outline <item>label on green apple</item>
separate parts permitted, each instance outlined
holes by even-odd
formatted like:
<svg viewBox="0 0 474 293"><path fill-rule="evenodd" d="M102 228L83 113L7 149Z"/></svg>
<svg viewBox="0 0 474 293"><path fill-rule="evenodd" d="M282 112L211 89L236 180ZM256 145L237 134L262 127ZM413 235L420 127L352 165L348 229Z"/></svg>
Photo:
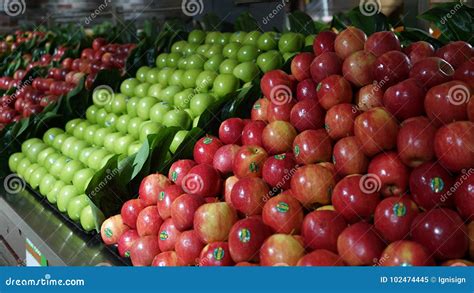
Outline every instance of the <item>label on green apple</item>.
<svg viewBox="0 0 474 293"><path fill-rule="evenodd" d="M444 188L444 181L439 177L435 177L431 179L430 186L432 191L436 193L437 193L441 192Z"/></svg>
<svg viewBox="0 0 474 293"><path fill-rule="evenodd" d="M244 228L240 230L239 231L239 239L242 243L246 243L250 241L251 235L250 229Z"/></svg>
<svg viewBox="0 0 474 293"><path fill-rule="evenodd" d="M276 208L278 212L285 213L289 211L289 205L285 202L279 202L276 207Z"/></svg>

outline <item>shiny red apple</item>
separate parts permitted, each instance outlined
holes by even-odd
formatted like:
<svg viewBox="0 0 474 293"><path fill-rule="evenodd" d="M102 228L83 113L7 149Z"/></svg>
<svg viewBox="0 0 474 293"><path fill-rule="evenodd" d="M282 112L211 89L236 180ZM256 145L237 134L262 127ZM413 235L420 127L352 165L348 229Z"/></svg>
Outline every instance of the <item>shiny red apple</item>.
<svg viewBox="0 0 474 293"><path fill-rule="evenodd" d="M270 228L264 224L260 216L254 216L237 221L230 231L228 240L230 253L233 260L235 263L246 261L259 261L259 250L265 240L272 234Z"/></svg>
<svg viewBox="0 0 474 293"><path fill-rule="evenodd" d="M334 145L332 159L337 173L341 176L345 176L353 174L361 174L366 173L368 167L369 161L368 159L362 151L360 142L353 136L349 136L341 139Z"/></svg>
<svg viewBox="0 0 474 293"><path fill-rule="evenodd" d="M324 129L320 129L316 130L307 130L302 132L296 136L293 142L293 152L296 162L301 165L305 165L315 163L330 161L332 152L332 143L331 139L327 133Z"/></svg>
<svg viewBox="0 0 474 293"><path fill-rule="evenodd" d="M217 241L223 241L227 240L229 232L233 225L237 220L237 216L236 211L225 202L217 202L215 203L207 203L199 207L194 216L194 229L202 241L206 243L209 243Z"/></svg>
<svg viewBox="0 0 474 293"><path fill-rule="evenodd" d="M204 199L202 197L186 194L182 194L175 199L171 206L171 216L174 222L176 228L180 231L184 231L188 229L191 229L193 225L194 215L196 211L199 207L205 203Z"/></svg>
<svg viewBox="0 0 474 293"><path fill-rule="evenodd" d="M316 210L306 215L302 225L302 235L306 249L314 250L317 249L325 249L337 253L337 240L342 231L347 227L347 223L341 215L335 211L329 210Z"/></svg>
<svg viewBox="0 0 474 293"><path fill-rule="evenodd" d="M292 196L290 191L285 191L271 198L264 205L262 213L263 222L277 233L282 233L289 234L293 233L297 234L300 232L304 217L302 205Z"/></svg>
<svg viewBox="0 0 474 293"><path fill-rule="evenodd" d="M374 224L376 229L383 238L389 242L405 239L409 235L412 222L419 212L418 207L412 200L406 197L390 197L383 200L377 205L374 216Z"/></svg>
<svg viewBox="0 0 474 293"><path fill-rule="evenodd" d="M269 266L282 265L295 266L300 258L304 255L304 248L300 241L291 235L283 234L274 234L267 239L262 246L260 250L260 264L263 266Z"/></svg>
<svg viewBox="0 0 474 293"><path fill-rule="evenodd" d="M335 182L333 173L328 169L322 166L311 164L298 168L291 179L291 188L293 196L305 206L308 206L316 203L321 204L327 204L331 202L331 197Z"/></svg>

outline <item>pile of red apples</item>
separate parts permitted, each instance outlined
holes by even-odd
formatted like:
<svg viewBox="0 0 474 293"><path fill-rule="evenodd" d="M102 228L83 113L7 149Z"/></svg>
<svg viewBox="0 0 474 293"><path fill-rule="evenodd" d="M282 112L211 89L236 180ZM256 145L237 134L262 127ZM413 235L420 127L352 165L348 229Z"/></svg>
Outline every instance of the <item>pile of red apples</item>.
<svg viewBox="0 0 474 293"><path fill-rule="evenodd" d="M277 70L266 73L260 83L263 95L254 105L249 119L232 118L221 122L218 137L204 136L194 147L194 159L173 162L168 174L152 174L142 180L138 198L125 202L120 213L103 222L101 233L104 243L116 246L121 256L130 257L134 266L230 266L234 265L291 266L392 266L471 265L474 254L474 140L474 60L471 44L456 41L436 50L428 43L420 40L403 49L395 34L389 31L375 33L369 37L355 26L338 33L322 32L314 40L314 53L299 53L292 61L290 74Z"/></svg>

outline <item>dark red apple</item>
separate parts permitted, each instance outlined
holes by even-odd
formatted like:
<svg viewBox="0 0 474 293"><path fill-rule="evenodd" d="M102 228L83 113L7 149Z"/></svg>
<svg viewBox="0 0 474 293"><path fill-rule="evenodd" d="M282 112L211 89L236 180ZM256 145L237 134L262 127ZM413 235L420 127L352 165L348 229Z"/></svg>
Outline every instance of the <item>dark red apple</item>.
<svg viewBox="0 0 474 293"><path fill-rule="evenodd" d="M377 58L373 65L373 73L374 79L379 87L385 89L400 82L408 77L412 66L410 59L402 52L393 50L383 54Z"/></svg>
<svg viewBox="0 0 474 293"><path fill-rule="evenodd" d="M196 162L192 160L186 159L182 159L184 160L179 160L173 163L170 168L168 175L169 180L170 180L175 184L180 186L184 177L188 174L189 170L196 165Z"/></svg>
<svg viewBox="0 0 474 293"><path fill-rule="evenodd" d="M262 142L265 149L269 155L273 155L286 152L291 150L293 141L296 137L297 133L295 129L289 122L283 121L273 121L266 126L263 131L262 136Z"/></svg>
<svg viewBox="0 0 474 293"><path fill-rule="evenodd" d="M310 69L311 77L315 83L318 83L325 78L331 75L336 74L341 74L342 60L333 52L324 52L316 57L310 65Z"/></svg>
<svg viewBox="0 0 474 293"><path fill-rule="evenodd" d="M286 99L281 96L286 96L290 94L295 90L296 84L292 78L288 74L281 70L272 70L265 73L261 79L260 84L261 90L264 96L270 100L275 100Z"/></svg>
<svg viewBox="0 0 474 293"><path fill-rule="evenodd" d="M385 108L400 121L402 121L412 117L419 116L424 114L424 106L425 92L415 79L410 78L390 87L385 91L383 101Z"/></svg>
<svg viewBox="0 0 474 293"><path fill-rule="evenodd" d="M219 137L220 141L224 144L234 144L241 145L241 139L242 131L245 125L245 121L239 118L230 118L222 122L219 128Z"/></svg>
<svg viewBox="0 0 474 293"><path fill-rule="evenodd" d="M332 191L334 190L335 180L332 171L322 166L311 164L298 168L291 179L291 185L292 195L305 206L308 206L316 203L321 204L328 204L331 200Z"/></svg>
<svg viewBox="0 0 474 293"><path fill-rule="evenodd" d="M266 98L261 98L256 101L253 106L251 112L251 120L257 120L268 121L267 115L268 105L271 102ZM240 137L241 139L242 134L241 132ZM245 127L245 123L244 126L242 127Z"/></svg>
<svg viewBox="0 0 474 293"><path fill-rule="evenodd" d="M427 115L436 127L456 121L467 120L467 103L473 94L468 85L460 81L451 81L433 87L428 91L425 97L424 104Z"/></svg>
<svg viewBox="0 0 474 293"><path fill-rule="evenodd" d="M134 241L133 245L130 249L130 256L133 266L150 266L155 256L161 252L159 246L158 242L158 238L155 234L154 236L147 236L141 237Z"/></svg>
<svg viewBox="0 0 474 293"><path fill-rule="evenodd" d="M349 136L341 139L334 145L332 159L337 173L341 176L345 176L353 174L361 174L366 173L368 167L369 161L368 159L362 151L360 142L353 136Z"/></svg>
<svg viewBox="0 0 474 293"><path fill-rule="evenodd" d="M224 175L232 172L233 164L235 156L240 148L241 147L235 144L228 144L219 148L216 152L214 156L213 163L213 167Z"/></svg>
<svg viewBox="0 0 474 293"><path fill-rule="evenodd" d="M456 189L454 194L456 206L460 214L464 219L469 220L474 219L474 168L470 168L464 172L457 177L456 182L460 183L460 186Z"/></svg>
<svg viewBox="0 0 474 293"><path fill-rule="evenodd" d="M370 109L375 107L379 107L383 106L383 99L384 93L383 89L375 84L368 84L360 89L356 94L355 101L356 106L357 110L362 111L366 111Z"/></svg>
<svg viewBox="0 0 474 293"><path fill-rule="evenodd" d="M399 157L404 164L413 168L418 166L433 159L435 155L433 143L436 131L436 129L426 117L421 116L419 117L415 117L405 120L401 125L401 127L397 137L397 148Z"/></svg>
<svg viewBox="0 0 474 293"><path fill-rule="evenodd" d="M297 234L299 233L302 225L304 216L303 209L298 201L291 195L291 191L285 191L271 198L264 204L262 215L263 221L267 226L271 227L273 231L277 233L292 234L292 233Z"/></svg>
<svg viewBox="0 0 474 293"><path fill-rule="evenodd" d="M145 207L140 199L132 199L127 201L123 204L123 205L121 209L121 214L124 225L125 224L131 228L134 229L136 228L136 223L138 216L138 215Z"/></svg>
<svg viewBox="0 0 474 293"><path fill-rule="evenodd" d="M337 34L331 31L322 31L317 34L313 42L313 51L316 56L317 56L325 52L334 52L334 43L337 36Z"/></svg>
<svg viewBox="0 0 474 293"><path fill-rule="evenodd" d="M445 60L450 64L456 69L464 62L474 56L474 50L472 46L468 43L463 41L455 41L448 44L440 48L435 52L435 56L436 56Z"/></svg>
<svg viewBox="0 0 474 293"><path fill-rule="evenodd" d="M334 47L335 51L339 57L339 58L344 59L351 55L353 53L357 51L363 50L365 41L366 42L367 38L366 34L361 30L353 26L349 26L338 34L336 38L334 43Z"/></svg>
<svg viewBox="0 0 474 293"><path fill-rule="evenodd" d="M319 267L323 266L326 267L341 266L345 266L344 262L340 256L328 250L324 249L318 249L307 254L301 258L296 265L303 267Z"/></svg>
<svg viewBox="0 0 474 293"><path fill-rule="evenodd" d="M300 258L304 255L304 248L300 241L292 235L282 234L274 234L267 239L262 246L260 250L260 264L263 266L271 266L280 265L295 266Z"/></svg>
<svg viewBox="0 0 474 293"><path fill-rule="evenodd" d="M175 199L179 197L180 195L184 193L183 189L179 186L174 184L164 188L160 193L158 197L157 206L157 210L159 214L162 219L166 219L170 217L171 215L171 206Z"/></svg>
<svg viewBox="0 0 474 293"><path fill-rule="evenodd" d="M123 233L120 237L118 241L118 245L117 246L119 254L122 257L130 257L130 250L136 240L140 238L136 230L131 229Z"/></svg>
<svg viewBox="0 0 474 293"><path fill-rule="evenodd" d="M380 181L377 181L377 177L370 174L365 175L354 174L345 177L338 182L334 188L332 198L332 203L336 211L340 213L349 223L354 223L363 220L369 220L373 215L376 208L380 201L380 197L379 193L380 187Z"/></svg>
<svg viewBox="0 0 474 293"><path fill-rule="evenodd" d="M439 84L447 82L451 80L454 74L454 70L452 66L444 60L440 58L436 57L428 57L421 60L414 64L410 72L409 76L419 82L419 84L427 90Z"/></svg>
<svg viewBox="0 0 474 293"><path fill-rule="evenodd" d="M253 145L262 146L262 136L263 130L267 124L263 121L257 120L253 121L251 121L244 126L242 133L242 145Z"/></svg>
<svg viewBox="0 0 474 293"><path fill-rule="evenodd" d="M451 123L440 128L436 133L434 143L434 148L436 156L442 165L451 171L458 172L464 169L472 168L474 165L474 122L466 121L460 121L458 122Z"/></svg>
<svg viewBox="0 0 474 293"><path fill-rule="evenodd" d="M171 251L175 249L175 245L179 236L181 233L175 226L173 218L169 218L164 221L159 230L158 237L159 247L161 251Z"/></svg>
<svg viewBox="0 0 474 293"><path fill-rule="evenodd" d="M197 141L194 147L193 156L196 163L201 164L207 164L212 165L214 155L219 148L223 146L223 143L219 139L215 137L210 135L206 135L206 136Z"/></svg>
<svg viewBox="0 0 474 293"><path fill-rule="evenodd" d="M290 123L295 127L297 131L301 132L305 130L312 129L318 129L323 127L325 114L324 111L319 104L315 102L315 100L306 99L299 102L295 104L291 110L290 117Z"/></svg>
<svg viewBox="0 0 474 293"><path fill-rule="evenodd" d="M217 202L215 203L207 203L199 207L194 216L194 228L201 240L206 243L209 243L217 241L223 241L227 240L229 232L232 227L237 220L237 216L236 211L225 202Z"/></svg>
<svg viewBox="0 0 474 293"><path fill-rule="evenodd" d="M344 261L349 265L353 266L372 265L376 264L385 247L385 243L383 241L377 234L373 226L365 222L360 221L346 228L339 236L337 242L337 246L339 254Z"/></svg>
<svg viewBox="0 0 474 293"><path fill-rule="evenodd" d="M351 103L352 99L352 89L350 83L343 77L339 75L330 75L322 80L318 85L317 90L317 94L319 103L326 111L330 108L335 105L343 103Z"/></svg>
<svg viewBox="0 0 474 293"><path fill-rule="evenodd" d="M374 157L369 164L368 169L368 173L377 176L381 183L380 192L384 197L395 196L402 196L407 191L410 170L405 166L399 158L396 152L384 152Z"/></svg>
<svg viewBox="0 0 474 293"><path fill-rule="evenodd" d="M293 152L296 162L301 165L330 161L332 153L332 143L331 139L327 133L324 129L320 129L316 130L306 130L302 132L296 136L293 142Z"/></svg>
<svg viewBox="0 0 474 293"><path fill-rule="evenodd" d="M291 63L291 72L294 77L299 81L305 80L306 79L311 78L310 71L310 65L315 56L314 57L313 53L307 52L304 52L297 54L293 59Z"/></svg>
<svg viewBox="0 0 474 293"><path fill-rule="evenodd" d="M329 210L316 210L306 215L302 225L302 235L306 249L312 250L319 249L325 249L337 253L337 239L340 234L347 226L347 225L343 217L337 212Z"/></svg>
<svg viewBox="0 0 474 293"><path fill-rule="evenodd" d="M415 64L419 61L428 57L432 57L434 55L435 51L433 46L429 43L425 41L419 41L412 43L402 51L409 57L412 63L413 64Z"/></svg>
<svg viewBox="0 0 474 293"><path fill-rule="evenodd" d="M165 252L161 252L160 254L156 255L152 262L151 266L165 267L176 266L180 266L179 259L175 251L167 251Z"/></svg>
<svg viewBox="0 0 474 293"><path fill-rule="evenodd" d="M239 150L235 156L233 166L233 172L238 178L251 177L261 177L263 165L268 156L267 152L261 147L256 145L243 145Z"/></svg>
<svg viewBox="0 0 474 293"><path fill-rule="evenodd" d="M302 101L308 99L313 101L317 101L317 93L316 88L317 90L317 84L311 79L308 79L301 81L297 84L296 95L298 101Z"/></svg>
<svg viewBox="0 0 474 293"><path fill-rule="evenodd" d="M194 230L190 230L181 233L178 237L175 246L175 250L178 258L181 265L197 265L199 262L199 257L201 252L205 245L200 239L197 234Z"/></svg>
<svg viewBox="0 0 474 293"><path fill-rule="evenodd" d="M380 257L378 265L383 266L430 266L434 264L431 254L420 244L416 242L407 240L400 240L392 243L387 246Z"/></svg>
<svg viewBox="0 0 474 293"><path fill-rule="evenodd" d="M182 190L186 193L193 195L205 197L211 197L216 196L220 193L221 189L222 180L221 176L217 170L210 165L206 164L198 164L189 170L188 174L183 178L181 186Z"/></svg>
<svg viewBox="0 0 474 293"><path fill-rule="evenodd" d="M199 261L198 266L232 266L234 263L232 259L231 255L229 251L229 246L227 242L214 242L206 245L201 252Z"/></svg>
<svg viewBox="0 0 474 293"><path fill-rule="evenodd" d="M254 216L237 221L230 231L228 240L230 253L233 260L235 263L246 261L259 261L259 250L265 240L272 234L270 228L264 224L260 216Z"/></svg>
<svg viewBox="0 0 474 293"><path fill-rule="evenodd" d="M429 252L434 254L435 258L442 260L461 258L465 255L468 249L468 238L467 229L462 220L456 212L452 210L444 208L437 208L422 213L417 216L412 223L411 232L413 240L423 245Z"/></svg>
<svg viewBox="0 0 474 293"><path fill-rule="evenodd" d="M338 104L331 107L326 114L325 119L325 128L331 139L336 140L345 137L349 136L354 135L354 123L355 119L360 113L357 109L355 105L350 104L346 103L341 103L343 104Z"/></svg>
<svg viewBox="0 0 474 293"><path fill-rule="evenodd" d="M137 232L140 237L152 235L156 236L158 234L161 224L162 226L163 221L158 212L156 206L148 206L141 211L138 216L136 223L136 228Z"/></svg>
<svg viewBox="0 0 474 293"><path fill-rule="evenodd" d="M268 104L267 115L267 120L270 122L281 120L284 121L290 121L291 111L294 106L296 103L294 99L290 99L286 100L270 100L272 101Z"/></svg>
<svg viewBox="0 0 474 293"><path fill-rule="evenodd" d="M474 58L471 58L463 63L456 69L454 74L453 77L454 80L459 80L464 82L470 86L472 88L474 88Z"/></svg>
<svg viewBox="0 0 474 293"><path fill-rule="evenodd" d="M174 222L176 228L180 231L184 231L188 229L191 229L193 225L194 215L196 211L199 207L205 203L204 198L187 194L183 194L174 200L171 206L171 216Z"/></svg>
<svg viewBox="0 0 474 293"><path fill-rule="evenodd" d="M342 66L342 71L344 78L352 83L355 87L361 87L372 83L373 79L373 75L372 68L376 58L372 53L365 51L361 50L353 53L346 58L345 59Z"/></svg>
<svg viewBox="0 0 474 293"><path fill-rule="evenodd" d="M263 166L262 173L263 180L273 188L285 190L289 189L290 187L291 178L296 169L296 163L294 157L292 153L284 153L282 154L275 155L267 158Z"/></svg>
<svg viewBox="0 0 474 293"><path fill-rule="evenodd" d="M409 235L412 222L419 212L418 207L413 201L406 197L390 197L381 201L376 208L374 218L374 224L376 229L383 238L389 242L393 242L399 240L404 239Z"/></svg>
<svg viewBox="0 0 474 293"><path fill-rule="evenodd" d="M381 32L376 32L369 36L366 41L364 45L364 50L371 53L377 57L385 53L393 50L397 51L401 51L401 47L400 42L397 36L391 31L379 31Z"/></svg>
<svg viewBox="0 0 474 293"><path fill-rule="evenodd" d="M245 177L236 182L233 187L231 193L231 202L233 207L238 211L248 216L256 215L261 214L264 200L270 196L270 190L267 184L262 179L254 177Z"/></svg>

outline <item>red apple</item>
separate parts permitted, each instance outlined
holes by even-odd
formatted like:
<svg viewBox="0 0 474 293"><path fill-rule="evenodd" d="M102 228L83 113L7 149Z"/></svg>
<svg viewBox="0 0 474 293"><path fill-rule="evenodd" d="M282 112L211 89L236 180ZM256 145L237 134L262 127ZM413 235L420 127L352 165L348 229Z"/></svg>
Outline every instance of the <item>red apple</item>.
<svg viewBox="0 0 474 293"><path fill-rule="evenodd" d="M317 92L318 99L319 103L323 108L327 110L333 106L338 104L345 103L350 103L352 100L352 89L350 83L343 77L339 75L330 75L322 80L318 85Z"/></svg>
<svg viewBox="0 0 474 293"><path fill-rule="evenodd" d="M408 75L418 81L420 85L424 87L427 90L439 84L447 82L451 80L454 74L454 70L452 66L444 60L440 58L436 57L428 57L416 62Z"/></svg>
<svg viewBox="0 0 474 293"><path fill-rule="evenodd" d="M471 58L463 63L456 69L454 74L453 77L454 80L459 80L464 82L470 86L472 88L474 88L474 58ZM474 99L471 99L471 101L474 100Z"/></svg>
<svg viewBox="0 0 474 293"><path fill-rule="evenodd" d="M180 265L178 256L177 255L175 251L167 251L165 252L161 252L160 254L156 255L152 262L151 266L166 267L174 266L178 266Z"/></svg>
<svg viewBox="0 0 474 293"><path fill-rule="evenodd" d="M293 59L291 63L291 72L294 77L299 81L301 81L307 79L311 77L310 72L310 65L315 56L312 53L308 52L303 52L298 54L293 58Z"/></svg>
<svg viewBox="0 0 474 293"><path fill-rule="evenodd" d="M123 223L122 218L120 214L118 214L109 218L102 223L101 228L101 237L103 242L107 245L111 245L116 244L124 233L130 229L128 226Z"/></svg>
<svg viewBox="0 0 474 293"><path fill-rule="evenodd" d="M160 251L171 251L175 249L175 245L179 236L181 233L175 226L173 218L169 218L164 221L159 230L158 237Z"/></svg>
<svg viewBox="0 0 474 293"><path fill-rule="evenodd" d="M181 233L178 238L175 245L175 250L178 258L181 265L197 265L199 262L199 257L201 252L205 245L200 239L197 234L194 230L190 230Z"/></svg>
<svg viewBox="0 0 474 293"><path fill-rule="evenodd" d="M324 52L316 57L310 65L310 69L311 77L315 83L318 83L325 78L331 75L336 74L341 74L342 60L333 52Z"/></svg>
<svg viewBox="0 0 474 293"><path fill-rule="evenodd" d="M210 165L206 164L198 164L189 170L188 174L183 178L181 186L182 190L186 193L193 195L205 197L212 197L216 196L220 193L221 189L222 179L220 173Z"/></svg>
<svg viewBox="0 0 474 293"><path fill-rule="evenodd" d="M435 155L433 143L436 129L425 116L415 117L405 120L401 125L401 127L397 137L397 146L398 154L402 162L406 165L413 168L418 166L433 159Z"/></svg>
<svg viewBox="0 0 474 293"><path fill-rule="evenodd" d="M430 253L420 244L416 242L407 240L400 240L392 243L387 246L380 257L378 265L385 266L429 266L434 264Z"/></svg>
<svg viewBox="0 0 474 293"><path fill-rule="evenodd" d="M130 249L130 256L133 266L150 266L155 256L161 252L158 243L158 236L145 236L141 237L134 241L134 243Z"/></svg>
<svg viewBox="0 0 474 293"><path fill-rule="evenodd" d="M385 89L402 81L408 77L411 69L412 65L409 58L402 52L393 50L383 54L377 58L373 65L373 75L376 82L379 87Z"/></svg>
<svg viewBox="0 0 474 293"><path fill-rule="evenodd" d="M274 232L278 233L291 234L293 233L298 234L300 231L304 216L303 209L298 201L291 195L291 191L285 191L271 198L264 204L262 215L263 221L267 226L271 227Z"/></svg>
<svg viewBox="0 0 474 293"><path fill-rule="evenodd" d="M186 159L182 160L179 160L173 163L170 167L170 169L168 175L169 180L173 182L175 184L180 186L184 177L188 174L189 170L196 165L196 162L192 160ZM160 190L158 193L161 192Z"/></svg>
<svg viewBox="0 0 474 293"><path fill-rule="evenodd" d="M333 173L328 169L319 165L307 165L297 169L291 180L291 188L293 196L304 205L307 206L317 203L322 204L327 204L330 202L332 193L335 183Z"/></svg>
<svg viewBox="0 0 474 293"><path fill-rule="evenodd" d="M137 232L140 237L152 235L156 236L158 234L161 224L162 226L163 221L158 212L156 206L148 206L141 211L138 216L136 223L136 228Z"/></svg>
<svg viewBox="0 0 474 293"><path fill-rule="evenodd" d="M397 51L401 51L401 47L400 42L397 36L391 31L379 31L381 32L376 32L369 36L366 41L364 45L364 50L369 52L376 56L376 57L380 56L385 53L393 50Z"/></svg>
<svg viewBox="0 0 474 293"><path fill-rule="evenodd" d="M291 178L296 169L296 163L294 157L292 153L284 153L282 154L276 155L268 157L263 165L262 174L263 180L272 187L274 188L286 190L290 188Z"/></svg>
<svg viewBox="0 0 474 293"><path fill-rule="evenodd" d="M232 188L231 197L232 206L238 211L248 216L256 215L261 214L264 200L270 196L270 190L267 184L262 179L254 177L245 177L236 182Z"/></svg>
<svg viewBox="0 0 474 293"><path fill-rule="evenodd" d="M368 159L362 151L360 142L353 136L349 136L341 139L334 145L332 158L337 173L341 176L345 176L353 174L361 174L366 173L368 167L369 161Z"/></svg>
<svg viewBox="0 0 474 293"><path fill-rule="evenodd" d="M318 249L304 256L297 262L297 266L345 266L344 262L339 255L327 250L323 249Z"/></svg>
<svg viewBox="0 0 474 293"><path fill-rule="evenodd" d="M338 253L337 252L337 241L338 237L347 226L347 225L343 217L337 212L329 210L316 210L306 215L302 225L302 235L306 249L312 250L319 249L323 249Z"/></svg>
<svg viewBox="0 0 474 293"><path fill-rule="evenodd" d="M368 173L377 176L381 183L380 192L384 197L395 196L401 196L405 193L408 186L409 173L410 171L402 162L399 158L396 152L386 152L379 154L372 159L368 167Z"/></svg>
<svg viewBox="0 0 474 293"><path fill-rule="evenodd" d="M432 87L427 93L424 102L425 109L428 117L433 122L435 126L438 126L456 121L467 120L467 103L473 93L465 83L458 81L451 81Z"/></svg>
<svg viewBox="0 0 474 293"><path fill-rule="evenodd" d="M229 250L229 246L227 242L214 242L206 245L203 249L201 253L198 265L201 266L232 266L234 263L231 257Z"/></svg>
<svg viewBox="0 0 474 293"><path fill-rule="evenodd" d="M119 254L122 257L130 257L130 250L136 240L140 238L136 230L128 230L122 234L118 241L118 245L117 246Z"/></svg>
<svg viewBox="0 0 474 293"><path fill-rule="evenodd" d="M326 114L325 119L325 128L331 139L336 140L345 137L350 136L354 134L354 123L355 119L360 113L354 105L346 103L341 103L343 104L338 104L331 107Z"/></svg>
<svg viewBox="0 0 474 293"><path fill-rule="evenodd" d="M302 132L296 136L293 142L293 151L295 158L296 162L301 165L305 165L319 162L330 161L332 152L332 143L330 137L324 129L320 129L316 130L307 130Z"/></svg>
<svg viewBox="0 0 474 293"><path fill-rule="evenodd" d="M230 254L234 262L253 261L259 261L259 250L265 240L272 234L270 228L264 224L260 216L254 216L237 221L229 232L229 241L228 239Z"/></svg>
<svg viewBox="0 0 474 293"><path fill-rule="evenodd" d="M284 121L290 121L291 111L295 104L295 100L291 99L286 99L288 100L281 99L283 100L270 100L272 101L268 104L267 115L267 119L270 123L271 122L279 120Z"/></svg>
<svg viewBox="0 0 474 293"><path fill-rule="evenodd" d="M173 184L163 189L160 193L158 197L157 206L157 210L159 214L162 219L166 219L170 217L171 215L171 206L175 199L179 197L180 195L184 193L182 188L180 187L182 186L175 185Z"/></svg>
<svg viewBox="0 0 474 293"><path fill-rule="evenodd" d="M379 191L380 189L380 181L378 181L376 176L369 174L363 176L358 174L346 176L339 181L334 188L332 198L332 203L336 211L340 213L349 223L354 223L363 220L370 219L373 215L377 206L380 201Z"/></svg>
<svg viewBox="0 0 474 293"><path fill-rule="evenodd" d="M472 46L468 43L463 41L455 41L448 44L440 48L436 51L435 56L442 58L452 65L455 69L459 66L464 62L474 56L474 50Z"/></svg>
<svg viewBox="0 0 474 293"><path fill-rule="evenodd" d="M171 206L171 216L174 222L176 228L180 231L184 231L188 229L191 229L193 225L194 215L196 211L199 207L205 203L204 198L187 194L183 194L174 200Z"/></svg>
<svg viewBox="0 0 474 293"><path fill-rule="evenodd" d="M418 214L418 206L411 200L406 197L390 197L381 201L376 208L374 218L374 224L376 229L383 238L389 242L392 242L403 239L409 235L411 224L414 219Z"/></svg>
<svg viewBox="0 0 474 293"><path fill-rule="evenodd" d="M242 131L245 125L245 123L242 119L238 118L230 118L222 122L219 128L219 137L220 141L224 144L235 144L240 145L241 143L241 139Z"/></svg>
<svg viewBox="0 0 474 293"><path fill-rule="evenodd" d="M373 226L365 222L358 222L346 228L339 236L337 242L337 246L339 254L344 261L349 265L353 266L370 265L376 264L385 247L384 243L374 230Z"/></svg>
<svg viewBox="0 0 474 293"><path fill-rule="evenodd" d="M404 53L409 57L412 63L413 64L415 64L419 61L428 57L432 57L433 56L435 51L433 46L429 43L425 41L418 41L413 43L412 43L407 47L404 49Z"/></svg>
<svg viewBox="0 0 474 293"><path fill-rule="evenodd" d="M317 34L313 42L313 50L315 55L317 56L325 52L334 52L334 43L337 36L337 34L331 31L322 31Z"/></svg>
<svg viewBox="0 0 474 293"><path fill-rule="evenodd" d="M335 40L334 47L335 51L339 57L339 58L344 59L353 53L362 50L364 47L364 43L366 42L367 38L366 34L361 30L353 26L349 26L338 34Z"/></svg>
<svg viewBox="0 0 474 293"><path fill-rule="evenodd" d="M196 163L201 164L207 164L212 165L214 155L216 152L223 144L219 139L213 136L207 135L206 136L197 141L194 147L193 156Z"/></svg>
<svg viewBox="0 0 474 293"><path fill-rule="evenodd" d="M253 106L251 112L251 120L257 120L268 121L267 114L268 106L270 102L267 98L261 98L256 101ZM244 126L242 127L245 127L245 123ZM240 137L242 134L241 132Z"/></svg>
<svg viewBox="0 0 474 293"><path fill-rule="evenodd" d="M217 241L223 241L227 240L229 232L233 225L237 220L237 216L236 211L225 202L217 202L215 203L207 203L199 207L194 216L194 228L201 240L206 243L209 243Z"/></svg>
<svg viewBox="0 0 474 293"><path fill-rule="evenodd" d="M230 176L225 180L224 187L224 198L225 202L231 206L233 208L231 200L231 194L233 187L235 184L239 179L235 176Z"/></svg>
<svg viewBox="0 0 474 293"><path fill-rule="evenodd" d="M464 219L469 220L474 219L474 178L473 174L474 172L474 168L470 168L464 172L457 177L456 182L460 183L460 186L456 189L454 194L456 206L460 214Z"/></svg>
<svg viewBox="0 0 474 293"><path fill-rule="evenodd" d="M138 216L138 215L145 207L140 199L132 199L127 201L123 204L123 205L121 209L121 214L124 225L125 224L131 228L134 229L136 228L136 223Z"/></svg>
<svg viewBox="0 0 474 293"><path fill-rule="evenodd" d="M213 162L213 167L217 170L221 172L223 174L228 174L232 172L233 164L235 156L240 148L241 147L235 144L228 144L219 148L214 155Z"/></svg>
<svg viewBox="0 0 474 293"><path fill-rule="evenodd" d="M139 198L141 201L143 206L147 206L156 205L158 198L159 193L167 186L171 185L171 182L164 175L156 173L158 174L152 174L145 177L141 182L139 189Z"/></svg>
<svg viewBox="0 0 474 293"><path fill-rule="evenodd" d="M472 168L474 165L474 122L466 121L461 121L457 122L451 123L440 128L436 133L434 143L435 154L442 165L451 171L458 172L464 169Z"/></svg>
<svg viewBox="0 0 474 293"><path fill-rule="evenodd" d="M372 108L356 117L354 124L354 132L356 137L362 144L362 149L365 154L370 157L384 150L389 150L395 147L398 131L398 124L392 115L385 109L381 107Z"/></svg>
<svg viewBox="0 0 474 293"><path fill-rule="evenodd" d="M431 209L437 206L445 206L452 207L454 202L453 196L448 196L448 192L453 185L454 181L450 174L440 165L435 162L427 162L417 167L411 172L409 180L410 191L415 202L423 209Z"/></svg>
<svg viewBox="0 0 474 293"><path fill-rule="evenodd" d="M425 92L422 87L418 85L417 80L410 78L390 87L385 91L383 101L385 108L400 121L402 121L412 117L419 116L424 114L424 106Z"/></svg>
<svg viewBox="0 0 474 293"><path fill-rule="evenodd" d="M411 232L413 240L425 246L429 252L434 254L435 258L442 260L461 258L465 255L468 249L468 242L467 229L462 220L456 212L452 210L443 208L437 208L419 214L412 223Z"/></svg>
<svg viewBox="0 0 474 293"><path fill-rule="evenodd" d="M263 266L269 266L282 265L295 266L300 258L304 255L304 248L300 241L291 235L281 234L274 234L267 239L262 246L260 250L260 264Z"/></svg>
<svg viewBox="0 0 474 293"><path fill-rule="evenodd" d="M342 67L342 71L344 78L350 82L357 87L361 87L372 83L373 79L373 75L372 68L376 58L372 53L365 51L361 50L353 53L344 60Z"/></svg>
<svg viewBox="0 0 474 293"><path fill-rule="evenodd" d="M313 101L317 101L317 90L316 92L317 84L311 79L307 79L302 81L301 81L297 84L296 95L298 101L302 101L308 99Z"/></svg>
<svg viewBox="0 0 474 293"><path fill-rule="evenodd" d="M253 145L262 146L262 136L263 130L266 126L266 123L264 121L256 120L255 121L251 121L244 126L242 133L242 145Z"/></svg>
<svg viewBox="0 0 474 293"><path fill-rule="evenodd" d="M272 101L275 100L288 99L284 97L286 97L294 91L296 84L292 78L288 74L281 70L272 70L265 73L261 79L260 84L261 90L264 96Z"/></svg>
<svg viewBox="0 0 474 293"><path fill-rule="evenodd" d="M295 104L291 110L290 117L290 122L299 132L310 129L318 129L323 127L324 123L324 111L319 104L312 100L307 99L299 102Z"/></svg>
<svg viewBox="0 0 474 293"><path fill-rule="evenodd" d="M384 93L383 89L375 84L368 84L360 89L356 94L355 101L356 109L360 111L366 111L370 109L375 107L379 107L383 106L383 99Z"/></svg>
<svg viewBox="0 0 474 293"><path fill-rule="evenodd" d="M251 177L261 177L262 173L262 168L264 163L268 156L267 152L263 148L256 145L243 145L239 150L235 156L233 166L233 172L238 178Z"/></svg>

